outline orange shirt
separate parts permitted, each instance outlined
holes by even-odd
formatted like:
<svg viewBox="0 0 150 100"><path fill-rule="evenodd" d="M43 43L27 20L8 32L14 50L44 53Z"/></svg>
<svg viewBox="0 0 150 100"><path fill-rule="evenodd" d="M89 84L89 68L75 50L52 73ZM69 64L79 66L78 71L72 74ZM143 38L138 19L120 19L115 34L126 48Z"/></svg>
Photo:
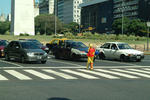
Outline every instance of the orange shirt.
<svg viewBox="0 0 150 100"><path fill-rule="evenodd" d="M95 49L93 48L89 48L89 50L87 54L88 57L94 57L95 51Z"/></svg>

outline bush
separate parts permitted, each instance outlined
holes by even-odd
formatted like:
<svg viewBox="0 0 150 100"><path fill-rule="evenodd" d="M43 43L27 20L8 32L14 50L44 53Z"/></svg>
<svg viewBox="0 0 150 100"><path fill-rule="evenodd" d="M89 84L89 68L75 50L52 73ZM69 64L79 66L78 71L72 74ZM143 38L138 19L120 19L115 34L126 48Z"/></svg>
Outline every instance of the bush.
<svg viewBox="0 0 150 100"><path fill-rule="evenodd" d="M29 34L27 33L21 33L20 36L29 36Z"/></svg>
<svg viewBox="0 0 150 100"><path fill-rule="evenodd" d="M68 32L64 34L64 37L72 39L76 38L75 37L72 33Z"/></svg>

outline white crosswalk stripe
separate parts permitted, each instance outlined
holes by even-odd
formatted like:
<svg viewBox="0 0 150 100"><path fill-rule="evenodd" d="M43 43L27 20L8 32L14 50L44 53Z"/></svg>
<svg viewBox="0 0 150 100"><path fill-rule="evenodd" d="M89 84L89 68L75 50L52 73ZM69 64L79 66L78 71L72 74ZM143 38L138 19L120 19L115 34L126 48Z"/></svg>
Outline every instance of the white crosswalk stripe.
<svg viewBox="0 0 150 100"><path fill-rule="evenodd" d="M8 79L1 75L0 76L0 80L8 80Z"/></svg>
<svg viewBox="0 0 150 100"><path fill-rule="evenodd" d="M118 69L112 69L110 70L115 70L116 71L128 73L133 74L144 77L149 78L150 78L150 75L145 74L136 72L124 70Z"/></svg>
<svg viewBox="0 0 150 100"><path fill-rule="evenodd" d="M68 79L78 79L76 77L70 76L70 75L59 72L57 72L53 70L48 69L47 71L47 69L43 69L43 71L54 74L63 78Z"/></svg>
<svg viewBox="0 0 150 100"><path fill-rule="evenodd" d="M98 77L92 76L84 73L78 72L72 70L66 69L62 69L62 71L73 74L80 76L87 79L100 79Z"/></svg>
<svg viewBox="0 0 150 100"><path fill-rule="evenodd" d="M96 71L104 72L117 75L128 78L140 78L138 77L134 76L122 73L112 71L101 69L96 69Z"/></svg>
<svg viewBox="0 0 150 100"><path fill-rule="evenodd" d="M24 70L24 71L34 75L43 79L55 79L55 78L47 75L34 70Z"/></svg>
<svg viewBox="0 0 150 100"><path fill-rule="evenodd" d="M150 71L150 69L148 68L144 68L142 69Z"/></svg>
<svg viewBox="0 0 150 100"><path fill-rule="evenodd" d="M5 70L5 72L6 72L17 78L21 80L31 80L31 78L27 76L22 74L23 73L20 73L14 70Z"/></svg>
<svg viewBox="0 0 150 100"><path fill-rule="evenodd" d="M78 69L79 71L86 72L88 73L97 75L103 77L110 79L119 79L119 77L117 77L110 75L98 72L88 70L82 69Z"/></svg>
<svg viewBox="0 0 150 100"><path fill-rule="evenodd" d="M150 74L150 71L146 71L135 69L126 69L129 70L139 72Z"/></svg>
<svg viewBox="0 0 150 100"><path fill-rule="evenodd" d="M99 79L103 78L110 79L121 79L125 78L134 79L150 78L150 68L125 68L127 69L115 68L117 69L111 68L107 69L101 68L92 70L80 69L48 69L42 68L40 69L9 69L1 70L0 73L0 82L3 81L7 81L12 79L13 81L15 79L11 77L14 77L15 77L20 80L29 80L40 79L44 79L48 80L60 78L65 79L71 80L72 79L78 79L82 78L89 79ZM5 76L8 75L10 76ZM52 75L54 76L51 76Z"/></svg>

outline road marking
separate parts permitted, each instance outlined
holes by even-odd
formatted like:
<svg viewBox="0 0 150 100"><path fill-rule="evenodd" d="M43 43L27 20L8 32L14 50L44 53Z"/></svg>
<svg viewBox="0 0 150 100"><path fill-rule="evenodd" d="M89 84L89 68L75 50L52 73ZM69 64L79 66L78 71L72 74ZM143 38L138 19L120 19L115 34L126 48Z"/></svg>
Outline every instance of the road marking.
<svg viewBox="0 0 150 100"><path fill-rule="evenodd" d="M67 69L65 68L70 69L68 68L73 69L77 69L81 68L85 69L86 67L85 66L81 67L74 66L74 67L67 66L65 67L57 67L51 66L47 67L49 66L45 67L47 66L43 67L37 67L39 66L35 67L13 67L9 66L11 67L0 67L0 69ZM96 68L100 68L104 69L102 68L106 69L110 69L113 68L111 69L116 68L145 68L150 67L150 66L116 66L112 67L104 66L96 66L93 68L98 69Z"/></svg>
<svg viewBox="0 0 150 100"><path fill-rule="evenodd" d="M88 73L97 75L103 77L110 79L119 79L121 78L110 75L98 72L88 70L82 69L78 69L79 71L86 72Z"/></svg>
<svg viewBox="0 0 150 100"><path fill-rule="evenodd" d="M14 70L3 70L6 72L17 78L21 80L31 80L31 78L18 72Z"/></svg>
<svg viewBox="0 0 150 100"><path fill-rule="evenodd" d="M142 68L145 70L150 70L149 68Z"/></svg>
<svg viewBox="0 0 150 100"><path fill-rule="evenodd" d="M128 73L133 74L144 77L149 78L150 78L150 75L140 73L131 71L124 70L118 69L112 69L110 70L115 70L116 71Z"/></svg>
<svg viewBox="0 0 150 100"><path fill-rule="evenodd" d="M62 71L73 74L80 76L87 79L100 79L97 77L93 76L79 72L74 71L65 69L61 69Z"/></svg>
<svg viewBox="0 0 150 100"><path fill-rule="evenodd" d="M140 78L135 76L134 76L122 73L110 71L101 69L96 69L94 70L104 72L117 75L128 78Z"/></svg>
<svg viewBox="0 0 150 100"><path fill-rule="evenodd" d="M148 71L141 70L135 69L126 69L129 70L139 72L150 74L150 72Z"/></svg>
<svg viewBox="0 0 150 100"><path fill-rule="evenodd" d="M25 67L18 64L6 61L0 60L2 62L14 65L20 67Z"/></svg>
<svg viewBox="0 0 150 100"><path fill-rule="evenodd" d="M77 78L63 73L54 71L49 69L50 70L44 69L43 70L43 71L54 74L63 78L68 79L77 79Z"/></svg>
<svg viewBox="0 0 150 100"><path fill-rule="evenodd" d="M34 70L24 70L24 71L36 76L41 78L44 79L55 79L55 78L47 75Z"/></svg>
<svg viewBox="0 0 150 100"><path fill-rule="evenodd" d="M0 76L0 80L8 80L8 79L1 75Z"/></svg>

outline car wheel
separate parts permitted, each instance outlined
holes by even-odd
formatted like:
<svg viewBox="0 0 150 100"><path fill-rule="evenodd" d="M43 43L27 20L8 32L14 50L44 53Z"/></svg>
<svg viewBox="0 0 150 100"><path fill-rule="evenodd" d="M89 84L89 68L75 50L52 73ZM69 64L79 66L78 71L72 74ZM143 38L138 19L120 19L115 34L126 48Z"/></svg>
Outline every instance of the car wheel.
<svg viewBox="0 0 150 100"><path fill-rule="evenodd" d="M121 63L122 62L125 61L125 55L121 55L120 58Z"/></svg>
<svg viewBox="0 0 150 100"><path fill-rule="evenodd" d="M25 63L25 57L23 56L21 56L20 62L23 63Z"/></svg>
<svg viewBox="0 0 150 100"><path fill-rule="evenodd" d="M136 62L141 62L141 59L137 59Z"/></svg>
<svg viewBox="0 0 150 100"><path fill-rule="evenodd" d="M44 64L48 61L41 61L42 64Z"/></svg>
<svg viewBox="0 0 150 100"><path fill-rule="evenodd" d="M105 60L103 59L105 59L105 55L102 53L99 54L99 59Z"/></svg>
<svg viewBox="0 0 150 100"><path fill-rule="evenodd" d="M8 61L10 60L10 58L8 54L5 54L5 60Z"/></svg>

